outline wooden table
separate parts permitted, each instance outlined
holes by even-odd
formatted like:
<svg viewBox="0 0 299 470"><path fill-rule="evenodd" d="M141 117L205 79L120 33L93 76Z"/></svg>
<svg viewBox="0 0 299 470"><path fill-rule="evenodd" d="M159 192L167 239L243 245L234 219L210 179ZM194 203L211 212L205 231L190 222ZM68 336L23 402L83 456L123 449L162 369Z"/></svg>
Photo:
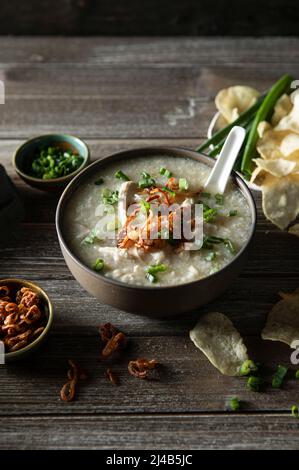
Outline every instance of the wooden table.
<svg viewBox="0 0 299 470"><path fill-rule="evenodd" d="M290 416L290 406L299 402L299 383L290 379L282 390L267 389L265 393L247 392L244 379L222 376L191 343L187 334L201 312L218 310L228 315L244 336L251 355L274 370L278 363L289 365L290 349L283 344L261 341L260 332L271 305L278 300L278 290L290 291L298 286L299 266L299 240L278 230L265 220L261 211L260 196L256 196L259 211L257 232L251 256L246 269L221 298L197 312L162 320L128 314L104 305L86 293L72 277L65 264L58 245L54 222L57 197L29 188L14 174L10 158L18 145L30 136L56 131L72 133L86 139L94 160L121 149L157 144L177 145L193 148L204 138L208 124L214 112L213 98L218 89L233 84L249 84L263 91L286 71L299 78L299 39L282 38L254 39L156 38L0 38L0 79L5 82L6 104L0 106L0 158L21 193L26 209L26 218L15 238L0 247L1 277L15 276L34 280L47 290L55 305L55 321L49 342L27 362L0 367L0 448L21 448L192 449L252 449L275 448L294 449L299 447L299 422ZM104 379L104 367L99 361L99 340L97 326L106 320L114 323L131 338L127 357L116 365L115 370L120 376L121 386L114 387ZM69 405L60 401L59 392L65 378L68 358L74 358L90 371L91 381L81 389L77 400ZM141 356L157 358L162 365L160 381L141 381L130 376L126 369L127 359ZM233 414L226 411L226 399L237 395L245 404L242 412Z"/></svg>

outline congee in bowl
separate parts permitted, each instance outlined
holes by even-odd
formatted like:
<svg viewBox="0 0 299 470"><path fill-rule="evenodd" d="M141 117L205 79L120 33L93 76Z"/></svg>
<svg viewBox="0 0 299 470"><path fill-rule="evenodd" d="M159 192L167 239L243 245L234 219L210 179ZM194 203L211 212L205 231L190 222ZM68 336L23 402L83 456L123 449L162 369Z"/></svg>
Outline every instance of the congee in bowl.
<svg viewBox="0 0 299 470"><path fill-rule="evenodd" d="M233 173L224 195L209 195L202 189L215 160L190 150L172 147L147 147L120 152L97 160L75 177L62 194L56 211L56 224L58 236L63 255L70 270L79 283L89 292L104 302L131 313L169 315L191 310L207 303L225 291L244 266L256 224L256 209L251 193L243 180Z"/></svg>
<svg viewBox="0 0 299 470"><path fill-rule="evenodd" d="M153 287L178 285L198 280L211 275L225 266L235 257L247 241L251 231L252 217L248 203L240 190L230 181L224 194L213 195L204 191L203 187L211 169L206 164L186 158L178 158L171 155L159 155L158 150L156 156L142 156L124 161L112 162L90 176L75 193L69 202L66 216L67 236L69 245L74 254L87 266L107 277L128 284ZM193 249L192 239L187 241L179 232L174 236L174 220L182 222L183 209L190 209L189 218L191 225L195 204L202 206L203 237L201 243ZM165 215L159 212L158 206L165 206Z"/></svg>

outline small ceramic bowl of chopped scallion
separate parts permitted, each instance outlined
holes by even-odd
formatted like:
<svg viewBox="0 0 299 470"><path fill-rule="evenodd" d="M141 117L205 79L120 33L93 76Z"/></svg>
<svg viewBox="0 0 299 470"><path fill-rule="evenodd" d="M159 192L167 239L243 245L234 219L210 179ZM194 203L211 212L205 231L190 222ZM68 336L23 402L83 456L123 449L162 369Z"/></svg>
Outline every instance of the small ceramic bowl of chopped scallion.
<svg viewBox="0 0 299 470"><path fill-rule="evenodd" d="M13 165L18 175L27 183L36 188L49 191L63 189L75 175L88 165L90 158L90 154L89 149L85 142L78 138L70 135L62 134L53 134L36 137L28 140L17 149L13 157Z"/></svg>

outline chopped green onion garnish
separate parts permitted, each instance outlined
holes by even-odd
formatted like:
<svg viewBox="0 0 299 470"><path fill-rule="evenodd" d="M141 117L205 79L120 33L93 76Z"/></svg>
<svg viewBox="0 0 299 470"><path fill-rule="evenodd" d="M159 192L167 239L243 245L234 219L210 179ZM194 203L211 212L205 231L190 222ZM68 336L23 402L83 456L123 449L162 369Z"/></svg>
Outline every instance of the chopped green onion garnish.
<svg viewBox="0 0 299 470"><path fill-rule="evenodd" d="M241 376L245 376L248 375L253 372L256 372L258 369L257 365L251 360L246 360L242 365L239 372Z"/></svg>
<svg viewBox="0 0 299 470"><path fill-rule="evenodd" d="M237 215L238 211L236 210L230 210L229 213L229 217L233 217Z"/></svg>
<svg viewBox="0 0 299 470"><path fill-rule="evenodd" d="M233 244L230 239L225 239L220 237L212 236L205 236L203 242L202 248L206 249L210 249L214 247L212 246L215 244L224 244L229 250L232 254L235 254L236 252L235 248Z"/></svg>
<svg viewBox="0 0 299 470"><path fill-rule="evenodd" d="M104 267L104 261L102 259L98 258L97 258L93 266L93 269L98 272L102 271Z"/></svg>
<svg viewBox="0 0 299 470"><path fill-rule="evenodd" d="M140 207L142 212L146 214L149 212L150 208L150 202L148 202L142 199L140 199Z"/></svg>
<svg viewBox="0 0 299 470"><path fill-rule="evenodd" d="M232 411L238 411L240 408L240 403L237 397L234 397L230 399L229 404L229 409Z"/></svg>
<svg viewBox="0 0 299 470"><path fill-rule="evenodd" d="M119 170L115 172L115 177L118 179L125 181L129 181L129 177L125 174L121 171L123 170Z"/></svg>
<svg viewBox="0 0 299 470"><path fill-rule="evenodd" d="M34 177L44 179L54 179L69 175L78 169L82 164L84 160L82 156L76 154L69 150L65 150L57 146L55 147L50 147L42 149L34 156L29 173Z"/></svg>
<svg viewBox="0 0 299 470"><path fill-rule="evenodd" d="M97 241L99 241L99 238L97 237L96 230L94 229L92 229L87 236L83 239L81 243L85 245L91 245Z"/></svg>
<svg viewBox="0 0 299 470"><path fill-rule="evenodd" d="M215 217L217 214L217 209L212 208L208 208L203 210L203 215L204 221L208 223L212 221Z"/></svg>
<svg viewBox="0 0 299 470"><path fill-rule="evenodd" d="M298 379L299 379L299 371L298 369L295 373L295 378Z"/></svg>
<svg viewBox="0 0 299 470"><path fill-rule="evenodd" d="M295 405L294 404L291 408L291 412L292 416L296 418L297 419L299 419L299 414L298 407Z"/></svg>
<svg viewBox="0 0 299 470"><path fill-rule="evenodd" d="M149 187L154 186L156 185L155 180L145 171L141 173L141 177L138 183L140 189L141 188L145 188Z"/></svg>
<svg viewBox="0 0 299 470"><path fill-rule="evenodd" d="M112 205L119 201L118 200L119 193L116 189L116 191L111 191L111 190L107 188L103 190L102 195L103 202L106 204Z"/></svg>
<svg viewBox="0 0 299 470"><path fill-rule="evenodd" d="M162 190L167 192L173 197L177 196L176 195L176 193L172 190L168 188L165 186L161 188Z"/></svg>
<svg viewBox="0 0 299 470"><path fill-rule="evenodd" d="M236 250L233 244L230 239L224 239L224 244L232 254L235 254L236 252Z"/></svg>
<svg viewBox="0 0 299 470"><path fill-rule="evenodd" d="M252 391L258 392L259 391L261 386L263 382L263 381L260 377L254 376L250 376L248 379L247 383L247 387Z"/></svg>
<svg viewBox="0 0 299 470"><path fill-rule="evenodd" d="M200 195L203 197L207 198L211 197L211 194L207 192L202 192Z"/></svg>
<svg viewBox="0 0 299 470"><path fill-rule="evenodd" d="M187 181L186 178L179 178L179 189L183 191L183 190L185 191L187 190L189 186Z"/></svg>
<svg viewBox="0 0 299 470"><path fill-rule="evenodd" d="M286 367L279 365L272 379L272 387L277 389L280 388L281 388L284 378L287 373L288 369Z"/></svg>
<svg viewBox="0 0 299 470"><path fill-rule="evenodd" d="M215 196L215 200L218 205L223 205L224 201L224 196L221 194L216 194Z"/></svg>
<svg viewBox="0 0 299 470"><path fill-rule="evenodd" d="M165 272L167 270L167 266L163 264L159 264L161 265L152 265L148 267L146 273L146 277L150 282L154 283L158 281L158 278L157 273L161 272Z"/></svg>
<svg viewBox="0 0 299 470"><path fill-rule="evenodd" d="M94 184L99 186L100 185L104 183L104 179L101 177L97 179L94 183Z"/></svg>
<svg viewBox="0 0 299 470"><path fill-rule="evenodd" d="M159 171L160 174L166 176L164 177L169 178L173 175L172 174L170 171L163 167L161 167Z"/></svg>
<svg viewBox="0 0 299 470"><path fill-rule="evenodd" d="M205 258L206 261L213 261L216 257L216 253L214 251L210 251L212 252L209 252Z"/></svg>

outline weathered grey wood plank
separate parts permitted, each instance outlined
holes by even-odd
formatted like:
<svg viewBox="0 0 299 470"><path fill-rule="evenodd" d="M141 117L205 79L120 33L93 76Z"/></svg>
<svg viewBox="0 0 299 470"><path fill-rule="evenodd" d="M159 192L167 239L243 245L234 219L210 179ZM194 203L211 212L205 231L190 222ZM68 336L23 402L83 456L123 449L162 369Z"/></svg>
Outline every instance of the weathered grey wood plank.
<svg viewBox="0 0 299 470"><path fill-rule="evenodd" d="M206 131L207 123L214 111L213 107L203 102L198 98L166 98L156 101L151 97L130 99L126 97L108 98L92 96L88 99L72 99L61 97L57 99L49 98L45 100L33 97L28 99L21 97L16 101L8 97L1 109L0 136L5 138L10 137L26 138L30 136L46 133L55 133L58 129L62 132L73 134L77 134L79 128L81 136L86 137L148 138L171 137L184 138L200 136Z"/></svg>
<svg viewBox="0 0 299 470"><path fill-rule="evenodd" d="M74 329L65 325L63 337L52 336L39 352L22 363L0 366L0 416L13 415L65 414L84 413L90 415L97 413L132 413L151 412L155 413L170 412L186 413L193 412L226 411L227 401L231 396L237 396L244 404L244 412L257 411L269 412L274 410L288 412L293 404L298 402L299 383L294 379L294 371L290 370L289 377L280 391L271 388L271 377L278 363L294 369L290 362L290 348L283 344L263 341L254 336L245 338L251 357L265 365L263 376L269 384L264 389L265 394L248 391L246 387L246 378L237 378L222 376L193 344L185 331L184 336L130 337L127 351L115 363L112 367L121 380L118 387L111 385L104 376L107 365L99 361L100 347L99 338L94 327L94 334L88 337L74 333ZM77 400L70 404L59 401L59 392L66 379L67 361L71 357L89 371L90 380L79 388ZM129 375L127 368L128 361L139 357L155 358L161 364L159 377L152 380L138 380ZM73 316L69 321L70 326L73 322ZM72 314L71 308L69 314L70 318Z"/></svg>
<svg viewBox="0 0 299 470"><path fill-rule="evenodd" d="M133 64L140 66L156 65L154 66L166 65L177 67L182 65L191 66L195 64L213 64L229 66L233 65L237 68L241 68L246 64L249 69L259 64L288 66L295 63L299 56L299 39L295 37L269 37L259 38L245 37L229 38L206 37L180 38L170 37L166 38L152 37L92 37L88 38L76 37L39 37L37 41L36 37L1 37L0 63L19 64L35 63L94 64L105 66L109 65L127 67Z"/></svg>
<svg viewBox="0 0 299 470"><path fill-rule="evenodd" d="M289 416L274 415L232 415L228 416L207 414L200 416L196 414L161 415L157 416L143 414L132 416L94 416L87 419L83 416L57 417L24 417L20 418L6 417L1 420L1 427L0 448L5 449L15 449L18 442L18 448L27 449L91 449L146 450L179 449L183 450L208 449L212 450L221 449L281 450L282 449L297 450L299 445L299 437L298 422Z"/></svg>
<svg viewBox="0 0 299 470"><path fill-rule="evenodd" d="M53 333L60 335L67 333L71 330L74 334L88 336L94 334L98 325L109 321L120 325L130 334L141 336L162 335L166 336L185 335L193 326L202 312L219 311L228 315L243 335L259 335L265 323L266 316L275 302L279 300L278 291L290 292L298 287L298 277L291 277L283 276L275 278L263 277L239 277L223 295L209 304L195 311L179 316L174 315L167 318L158 318L154 316L133 315L105 305L84 291L68 272L61 276L60 268L45 260L43 267L33 259L25 271L21 260L14 271L7 272L6 276L13 276L35 281L46 290L53 302L55 310L55 322L53 326ZM2 270L1 277L5 276Z"/></svg>
<svg viewBox="0 0 299 470"><path fill-rule="evenodd" d="M127 97L150 97L156 101L170 97L179 99L186 98L200 98L204 101L212 100L219 89L236 84L250 85L262 91L268 88L283 73L293 73L296 78L298 74L299 64L295 63L290 65L271 64L260 74L260 64L245 65L241 68L236 68L227 64L217 64L211 60L210 64L192 64L188 66L184 64L176 67L162 66L158 68L150 64L142 68L133 64L127 67L123 67L117 71L112 65L92 64L87 64L44 63L12 64L0 63L0 77L5 83L6 98L12 100L35 97L41 100L47 100L51 95L51 99L56 100L67 97L71 100L80 98L86 100L92 96L120 98Z"/></svg>

